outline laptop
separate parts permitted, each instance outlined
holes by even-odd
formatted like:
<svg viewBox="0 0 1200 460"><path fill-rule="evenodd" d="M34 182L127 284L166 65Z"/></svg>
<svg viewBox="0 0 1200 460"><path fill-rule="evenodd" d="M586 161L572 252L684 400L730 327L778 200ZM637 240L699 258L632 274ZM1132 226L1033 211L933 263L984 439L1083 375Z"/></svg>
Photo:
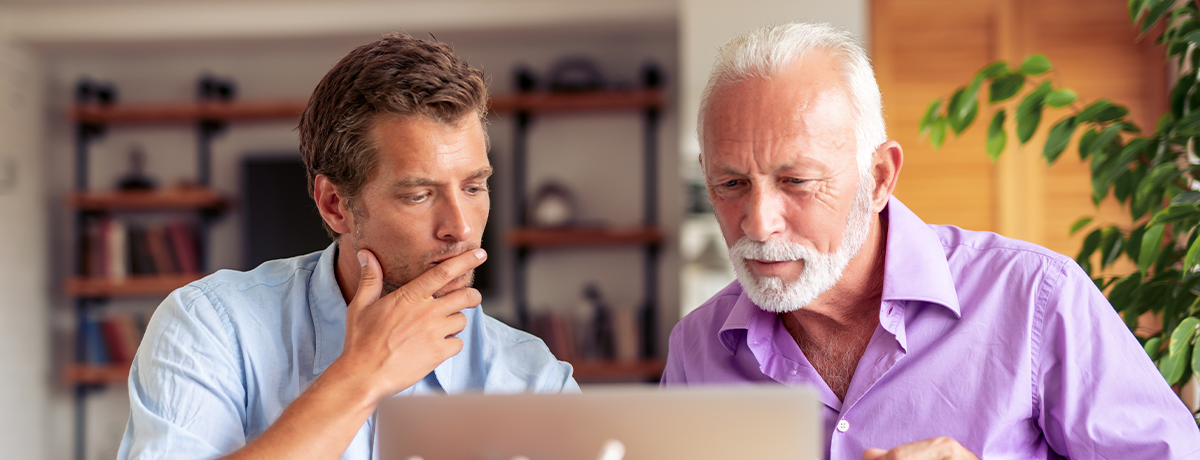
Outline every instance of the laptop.
<svg viewBox="0 0 1200 460"><path fill-rule="evenodd" d="M661 390L655 387L586 389L584 394L437 395L389 398L379 406L377 440L382 460L514 460L657 460L680 459L696 460L763 459L819 459L823 448L820 404L813 390L769 386Z"/></svg>

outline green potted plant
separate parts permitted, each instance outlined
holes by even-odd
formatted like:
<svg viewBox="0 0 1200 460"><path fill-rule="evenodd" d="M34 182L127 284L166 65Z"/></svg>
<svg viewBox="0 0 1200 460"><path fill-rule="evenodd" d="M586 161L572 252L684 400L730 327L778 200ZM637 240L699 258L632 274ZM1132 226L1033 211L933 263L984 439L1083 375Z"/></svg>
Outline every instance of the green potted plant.
<svg viewBox="0 0 1200 460"><path fill-rule="evenodd" d="M1121 204L1133 223L1128 227L1096 223L1089 216L1077 220L1069 232L1089 231L1076 258L1133 331L1142 315L1150 311L1162 316L1162 330L1151 337L1138 337L1168 383L1177 386L1200 368L1200 231L1200 162L1197 153L1200 124L1200 2L1177 2L1173 0L1128 0L1130 20L1144 35L1153 29L1162 31L1157 41L1165 47L1176 78L1170 94L1170 108L1152 129L1138 126L1127 119L1128 109L1109 100L1079 101L1075 92L1054 82L1047 74L1053 66L1044 55L1030 55L1016 69L1000 60L981 69L968 84L930 104L918 126L922 134L938 149L946 139L947 130L958 136L976 120L982 110L991 111L986 140L986 151L994 161L1010 142L1010 128L1018 143L1026 145L1043 126L1049 126L1042 152L1047 163L1056 163L1073 144L1081 160L1090 164L1093 202L1097 205L1111 194ZM1136 264L1137 270L1127 275L1105 276L1099 272L1123 257ZM1045 107L1065 108L1070 114L1050 124L1041 123Z"/></svg>

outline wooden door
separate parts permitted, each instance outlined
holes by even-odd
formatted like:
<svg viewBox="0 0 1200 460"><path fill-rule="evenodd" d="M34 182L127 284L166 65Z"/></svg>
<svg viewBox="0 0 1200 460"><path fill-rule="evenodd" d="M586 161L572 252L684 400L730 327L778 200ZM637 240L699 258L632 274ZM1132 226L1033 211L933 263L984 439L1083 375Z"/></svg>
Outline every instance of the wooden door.
<svg viewBox="0 0 1200 460"><path fill-rule="evenodd" d="M952 224L975 230L988 230L1040 244L1073 257L1078 250L1083 234L1068 236L1069 225L1081 216L1097 216L1097 220L1125 224L1129 219L1111 197L1098 209L1092 205L1089 168L1079 160L1074 144L1052 168L1041 158L1042 135L1019 147L1013 136L999 161L993 164L984 151L984 132L993 111L984 107L974 125L959 138L949 137L941 149L935 151L926 139L917 139L917 124L930 100L945 96L970 80L976 71L994 59L1004 59L1016 66L1026 54L1044 53L1056 67L1052 75L1057 83L1077 91L1082 104L1103 97L1128 107L1134 120L1148 130L1165 109L1166 87L1163 52L1148 38L1139 39L1128 19L1124 1L1100 0L873 0L871 51L883 96L890 137L902 143L906 159L895 195L929 223ZM1050 110L1044 115L1041 132L1068 112Z"/></svg>

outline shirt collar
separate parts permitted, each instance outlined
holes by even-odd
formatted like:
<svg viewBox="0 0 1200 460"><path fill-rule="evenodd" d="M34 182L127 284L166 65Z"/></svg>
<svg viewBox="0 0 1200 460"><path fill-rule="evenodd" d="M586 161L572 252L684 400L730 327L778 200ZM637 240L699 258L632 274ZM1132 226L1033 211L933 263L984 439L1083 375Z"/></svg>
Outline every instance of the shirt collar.
<svg viewBox="0 0 1200 460"><path fill-rule="evenodd" d="M897 199L892 196L882 213L888 218L888 229L882 300L886 303L890 301L920 301L939 305L953 312L956 317L961 317L960 305L944 247L933 230Z"/></svg>
<svg viewBox="0 0 1200 460"><path fill-rule="evenodd" d="M313 374L321 374L342 354L345 336L347 304L337 283L335 270L337 255L337 241L323 251L312 274L308 289L308 300L314 324L315 346ZM467 359L463 357L471 352L464 346L464 350L457 355L448 359L435 368L433 374L445 391L452 393L462 392L466 388L453 387L456 364ZM457 336L467 344L471 343L472 329L468 327ZM477 308L463 310L470 324L477 321Z"/></svg>
<svg viewBox="0 0 1200 460"><path fill-rule="evenodd" d="M881 214L889 220L887 237L882 305L894 300L903 305L903 301L921 301L939 305L953 312L956 317L961 317L960 306L943 246L931 229L895 197L891 197ZM776 314L765 311L754 304L743 290L739 289L739 295L718 334L721 343L728 352L733 354L750 329L751 323L773 320Z"/></svg>
<svg viewBox="0 0 1200 460"><path fill-rule="evenodd" d="M308 301L313 319L316 345L313 369L315 374L320 374L341 354L344 342L347 305L336 279L335 269L337 254L337 242L335 241L322 252L312 274L308 287Z"/></svg>

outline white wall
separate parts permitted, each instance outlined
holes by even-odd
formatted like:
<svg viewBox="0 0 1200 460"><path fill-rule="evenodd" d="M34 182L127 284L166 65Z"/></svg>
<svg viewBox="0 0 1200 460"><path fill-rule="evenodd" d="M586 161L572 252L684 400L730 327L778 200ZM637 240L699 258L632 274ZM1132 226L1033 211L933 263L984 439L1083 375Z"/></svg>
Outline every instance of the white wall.
<svg viewBox="0 0 1200 460"><path fill-rule="evenodd" d="M827 22L855 33L866 47L869 40L868 2L864 0L837 1L815 0L680 0L679 8L680 58L680 112L682 116L679 128L681 151L688 163L693 163L699 152L695 131L700 96L719 47L738 35L765 25L798 21Z"/></svg>
<svg viewBox="0 0 1200 460"><path fill-rule="evenodd" d="M0 444L5 458L39 459L45 457L47 415L47 387L52 378L49 355L50 330L47 305L50 286L46 261L48 247L46 217L47 202L42 182L42 139L44 111L38 62L29 52L12 43L5 12L0 8L0 217L0 351L0 366L4 377L0 379L0 424Z"/></svg>

